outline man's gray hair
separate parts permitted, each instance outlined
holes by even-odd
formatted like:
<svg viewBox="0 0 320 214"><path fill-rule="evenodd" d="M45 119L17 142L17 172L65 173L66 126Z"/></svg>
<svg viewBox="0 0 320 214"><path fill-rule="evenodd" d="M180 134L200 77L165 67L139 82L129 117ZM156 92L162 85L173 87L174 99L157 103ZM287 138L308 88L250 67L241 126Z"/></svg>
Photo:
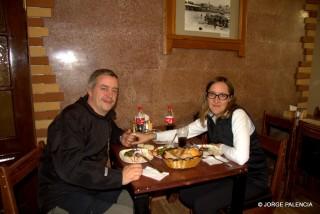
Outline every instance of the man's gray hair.
<svg viewBox="0 0 320 214"><path fill-rule="evenodd" d="M88 82L88 88L92 88L96 85L96 81L99 76L104 75L114 77L117 79L118 79L118 77L115 73L115 72L109 69L98 69L94 71L90 76Z"/></svg>

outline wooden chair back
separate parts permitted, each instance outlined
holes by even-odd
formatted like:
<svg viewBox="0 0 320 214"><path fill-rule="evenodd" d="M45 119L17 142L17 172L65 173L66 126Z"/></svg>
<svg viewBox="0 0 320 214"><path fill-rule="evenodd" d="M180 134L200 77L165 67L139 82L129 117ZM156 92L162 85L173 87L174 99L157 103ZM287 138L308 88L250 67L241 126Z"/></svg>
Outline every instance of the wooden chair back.
<svg viewBox="0 0 320 214"><path fill-rule="evenodd" d="M269 136L263 135L260 136L260 141L262 149L264 150L267 156L270 155L276 158L271 181L271 187L270 185L273 200L278 201L281 197L281 184L283 180L284 176L285 166L286 153L287 143L287 139L280 139L282 140L275 139Z"/></svg>
<svg viewBox="0 0 320 214"><path fill-rule="evenodd" d="M288 138L286 157L285 168L286 179L284 183L284 196L287 197L289 193L289 181L290 177L289 174L290 174L289 170L293 168L294 156L294 150L295 134L296 130L295 119L288 119L283 117L270 114L264 111L263 120L261 134L269 136L280 139L287 138Z"/></svg>
<svg viewBox="0 0 320 214"><path fill-rule="evenodd" d="M38 167L41 154L43 150L43 146L38 146L31 151L15 161L11 163L0 165L0 175L1 195L4 213L8 213L13 214L19 213L15 196L14 191L14 186L27 176L34 170Z"/></svg>
<svg viewBox="0 0 320 214"><path fill-rule="evenodd" d="M268 136L272 135L271 131L272 129L276 129L283 132L287 133L289 135L289 139L293 132L295 125L295 120L293 119L289 119L278 116L272 115L264 111L262 126L261 134L264 135L268 135Z"/></svg>
<svg viewBox="0 0 320 214"><path fill-rule="evenodd" d="M297 132L294 143L293 154L293 161L289 176L289 194L290 199L293 198L295 191L293 190L299 190L298 192L308 195L309 198L319 202L320 198L316 196L319 195L319 185L311 186L319 182L308 182L308 178L317 177L317 175L309 176L310 173L313 174L318 172L317 168L319 161L319 149L318 144L320 141L320 123L318 120L308 119L303 119L305 120L300 120L297 128ZM302 187L297 187L302 185L298 182L300 175L307 184ZM310 168L306 171L302 170L302 169L307 166L313 166ZM311 172L308 170L312 170Z"/></svg>
<svg viewBox="0 0 320 214"><path fill-rule="evenodd" d="M258 196L256 199L251 199L250 202L247 202L247 208L245 203L245 207L244 214L255 214L268 213L272 213L274 208L272 207L257 207L258 203L261 202L279 201L282 195L282 189L281 187L284 176L287 141L287 139L276 139L269 136L263 135L259 136L262 149L265 151L267 157L270 156L274 159L275 157L275 163L273 167L271 178L270 188L271 192L271 197L269 192L265 192L267 194Z"/></svg>

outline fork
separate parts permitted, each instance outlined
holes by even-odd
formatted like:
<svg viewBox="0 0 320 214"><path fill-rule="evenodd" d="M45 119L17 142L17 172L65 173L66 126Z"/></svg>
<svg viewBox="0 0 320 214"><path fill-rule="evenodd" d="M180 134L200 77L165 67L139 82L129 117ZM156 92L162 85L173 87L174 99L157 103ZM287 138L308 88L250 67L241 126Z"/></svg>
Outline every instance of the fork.
<svg viewBox="0 0 320 214"><path fill-rule="evenodd" d="M136 157L141 157L145 160L156 170L160 173L164 172L163 171L159 169L152 163L150 159L147 158L147 157L140 153L136 153Z"/></svg>

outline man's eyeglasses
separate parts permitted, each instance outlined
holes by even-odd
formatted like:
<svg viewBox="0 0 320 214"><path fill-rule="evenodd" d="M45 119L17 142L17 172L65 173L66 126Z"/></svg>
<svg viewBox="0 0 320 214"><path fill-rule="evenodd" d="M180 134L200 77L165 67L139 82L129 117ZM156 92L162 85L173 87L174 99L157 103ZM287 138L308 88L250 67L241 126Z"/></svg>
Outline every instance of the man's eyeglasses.
<svg viewBox="0 0 320 214"><path fill-rule="evenodd" d="M207 98L211 99L215 99L217 96L219 100L223 101L227 99L229 99L227 98L231 95L223 93L217 94L213 92L209 92L211 91L207 92Z"/></svg>

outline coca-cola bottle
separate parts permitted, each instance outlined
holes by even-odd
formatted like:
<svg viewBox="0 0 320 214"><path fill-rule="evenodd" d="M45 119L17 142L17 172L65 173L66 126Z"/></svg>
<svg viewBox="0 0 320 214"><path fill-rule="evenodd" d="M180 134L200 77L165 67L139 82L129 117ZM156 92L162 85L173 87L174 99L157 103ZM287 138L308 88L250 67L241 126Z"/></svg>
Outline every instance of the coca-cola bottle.
<svg viewBox="0 0 320 214"><path fill-rule="evenodd" d="M167 112L164 119L165 124L166 128L166 130L170 130L174 129L175 120L172 106L169 105L168 108Z"/></svg>
<svg viewBox="0 0 320 214"><path fill-rule="evenodd" d="M141 106L138 106L138 112L136 116L135 117L136 131L139 132L144 132L145 116L143 112L143 110Z"/></svg>

